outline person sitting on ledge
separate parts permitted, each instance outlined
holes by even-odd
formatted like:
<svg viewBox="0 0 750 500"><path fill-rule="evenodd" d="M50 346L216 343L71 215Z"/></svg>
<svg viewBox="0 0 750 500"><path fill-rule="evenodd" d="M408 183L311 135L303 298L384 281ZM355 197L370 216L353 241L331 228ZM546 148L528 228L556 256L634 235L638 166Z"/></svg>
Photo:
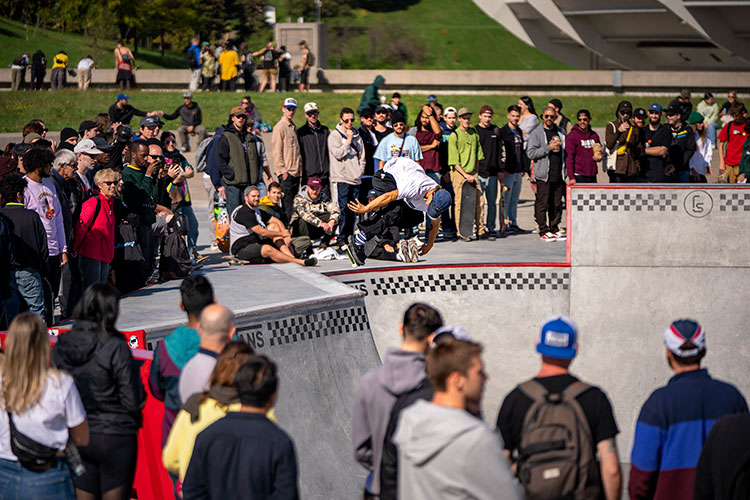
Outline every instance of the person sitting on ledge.
<svg viewBox="0 0 750 500"><path fill-rule="evenodd" d="M244 203L233 211L230 217L230 245L231 254L238 259L247 261L252 264L277 263L286 263L293 262L303 266L313 266L317 265L317 260L313 257L302 260L295 257L290 247L291 241L291 235L284 229L271 230L269 226L284 227L280 221L268 213L259 209L260 194L257 186L248 186L244 191Z"/></svg>

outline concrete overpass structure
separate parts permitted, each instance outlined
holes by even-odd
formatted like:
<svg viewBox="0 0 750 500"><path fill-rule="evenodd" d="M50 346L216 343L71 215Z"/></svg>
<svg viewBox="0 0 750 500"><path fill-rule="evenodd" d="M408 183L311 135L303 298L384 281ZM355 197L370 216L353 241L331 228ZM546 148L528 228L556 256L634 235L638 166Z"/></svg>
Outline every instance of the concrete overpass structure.
<svg viewBox="0 0 750 500"><path fill-rule="evenodd" d="M525 42L562 61L582 69L684 70L746 70L750 68L750 31L745 24L750 17L750 0L617 0L603 2L599 0L473 0L483 11Z"/></svg>

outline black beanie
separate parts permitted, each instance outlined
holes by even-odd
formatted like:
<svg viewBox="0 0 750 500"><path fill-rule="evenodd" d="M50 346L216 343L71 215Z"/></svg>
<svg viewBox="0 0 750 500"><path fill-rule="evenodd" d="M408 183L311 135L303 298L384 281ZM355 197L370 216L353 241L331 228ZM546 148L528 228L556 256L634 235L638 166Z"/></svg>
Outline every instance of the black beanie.
<svg viewBox="0 0 750 500"><path fill-rule="evenodd" d="M391 118L391 124L400 123L405 123L405 118L402 112L401 112L397 110L392 113Z"/></svg>
<svg viewBox="0 0 750 500"><path fill-rule="evenodd" d="M75 129L68 127L61 129L60 136L60 143L64 142L68 139L73 137L78 138L78 133Z"/></svg>

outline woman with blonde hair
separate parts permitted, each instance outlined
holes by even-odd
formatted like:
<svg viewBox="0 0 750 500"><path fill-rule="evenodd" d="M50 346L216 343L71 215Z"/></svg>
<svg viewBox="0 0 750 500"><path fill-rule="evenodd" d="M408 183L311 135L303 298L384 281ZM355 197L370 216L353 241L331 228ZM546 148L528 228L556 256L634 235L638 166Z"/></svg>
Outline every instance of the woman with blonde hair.
<svg viewBox="0 0 750 500"><path fill-rule="evenodd" d="M232 341L225 346L218 358L210 379L208 392L191 395L182 407L169 434L162 456L164 465L167 470L179 476L180 483L184 478L190 461L196 436L207 427L231 411L238 411L241 406L238 393L234 385L234 379L240 367L255 355L251 346L241 341ZM269 410L268 417L275 422L273 410Z"/></svg>
<svg viewBox="0 0 750 500"><path fill-rule="evenodd" d="M47 329L40 316L27 312L17 316L12 322L8 331L0 376L2 407L0 414L0 483L3 487L2 499L42 498L75 499L72 477L64 452L69 439L77 446L88 445L89 435L86 414L78 391L71 376L49 367L50 353ZM34 440L39 451L35 457L25 456L13 443L25 438Z"/></svg>

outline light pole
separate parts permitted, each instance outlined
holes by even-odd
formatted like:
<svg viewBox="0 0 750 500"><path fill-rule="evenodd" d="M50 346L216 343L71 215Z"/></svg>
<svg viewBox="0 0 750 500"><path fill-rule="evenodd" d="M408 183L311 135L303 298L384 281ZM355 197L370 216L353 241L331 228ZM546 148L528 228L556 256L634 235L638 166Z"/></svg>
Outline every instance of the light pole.
<svg viewBox="0 0 750 500"><path fill-rule="evenodd" d="M322 0L315 0L315 4L317 8L317 22L321 22L321 14Z"/></svg>

